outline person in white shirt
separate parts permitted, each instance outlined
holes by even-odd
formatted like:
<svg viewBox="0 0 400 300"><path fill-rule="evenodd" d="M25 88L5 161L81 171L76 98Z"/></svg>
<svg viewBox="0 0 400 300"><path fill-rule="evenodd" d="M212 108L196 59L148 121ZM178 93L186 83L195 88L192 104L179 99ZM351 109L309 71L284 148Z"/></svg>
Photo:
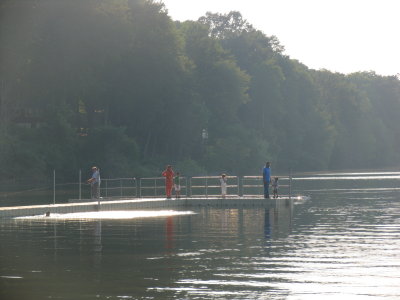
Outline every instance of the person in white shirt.
<svg viewBox="0 0 400 300"><path fill-rule="evenodd" d="M225 198L227 193L227 179L226 174L222 174L220 178L221 190L221 192L222 198Z"/></svg>

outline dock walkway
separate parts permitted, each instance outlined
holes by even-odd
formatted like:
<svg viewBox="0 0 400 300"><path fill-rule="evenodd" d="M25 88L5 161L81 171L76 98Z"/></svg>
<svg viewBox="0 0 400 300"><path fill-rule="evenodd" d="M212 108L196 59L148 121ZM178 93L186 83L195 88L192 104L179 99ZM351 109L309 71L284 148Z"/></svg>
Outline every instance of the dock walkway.
<svg viewBox="0 0 400 300"><path fill-rule="evenodd" d="M278 202L291 199L287 196L283 196L276 199L266 199L259 197L236 197L223 198L219 197L188 197L177 199L153 198L136 198L112 200L108 199L100 199L100 206L98 201L88 200L82 202L74 203L39 205L7 207L0 207L0 218L10 218L24 216L43 215L47 212L63 214L68 213L89 212L101 210L101 211L124 210L153 209L168 208L191 207L218 207L229 208L252 207L272 207Z"/></svg>

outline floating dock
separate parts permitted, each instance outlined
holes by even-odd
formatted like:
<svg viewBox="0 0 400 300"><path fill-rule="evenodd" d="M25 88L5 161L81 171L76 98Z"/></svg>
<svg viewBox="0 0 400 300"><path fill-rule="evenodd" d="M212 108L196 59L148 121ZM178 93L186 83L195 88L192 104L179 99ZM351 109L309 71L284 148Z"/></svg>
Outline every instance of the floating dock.
<svg viewBox="0 0 400 300"><path fill-rule="evenodd" d="M273 207L282 201L290 201L290 198L285 196L275 199L266 199L258 197L232 197L222 198L220 197L196 198L189 197L176 199L154 198L148 198L120 199L116 200L106 199L100 199L100 201L86 200L74 203L40 205L8 207L0 207L0 218L10 218L24 216L44 215L46 212L62 214L67 213L90 212L95 211L134 210L170 208L170 209L182 207L210 207L233 208L268 207Z"/></svg>

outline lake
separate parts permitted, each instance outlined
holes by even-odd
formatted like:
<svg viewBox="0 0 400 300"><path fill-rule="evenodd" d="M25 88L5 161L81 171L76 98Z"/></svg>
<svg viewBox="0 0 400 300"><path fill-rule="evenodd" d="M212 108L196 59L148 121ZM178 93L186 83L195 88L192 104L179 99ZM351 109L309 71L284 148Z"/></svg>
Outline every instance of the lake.
<svg viewBox="0 0 400 300"><path fill-rule="evenodd" d="M325 174L296 177L293 184L295 193L308 196L304 199L278 200L272 208L225 209L217 208L191 208L173 212L151 212L131 218L92 219L38 218L0 220L0 299L241 299L400 299L400 172L352 173Z"/></svg>

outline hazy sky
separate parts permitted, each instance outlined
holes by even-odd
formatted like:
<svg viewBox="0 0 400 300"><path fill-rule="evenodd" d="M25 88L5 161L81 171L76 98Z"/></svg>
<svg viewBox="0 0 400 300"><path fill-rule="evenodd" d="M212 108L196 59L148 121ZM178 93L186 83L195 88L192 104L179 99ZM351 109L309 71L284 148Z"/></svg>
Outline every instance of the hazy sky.
<svg viewBox="0 0 400 300"><path fill-rule="evenodd" d="M400 0L159 0L165 4L172 19L181 21L188 20L196 20L208 11L215 13L226 13L233 10L240 11L245 19L256 28L268 35L276 35L286 50L285 54L297 60L314 69L326 69L343 73L348 73L360 71L373 71L382 75L395 75L400 73Z"/></svg>

